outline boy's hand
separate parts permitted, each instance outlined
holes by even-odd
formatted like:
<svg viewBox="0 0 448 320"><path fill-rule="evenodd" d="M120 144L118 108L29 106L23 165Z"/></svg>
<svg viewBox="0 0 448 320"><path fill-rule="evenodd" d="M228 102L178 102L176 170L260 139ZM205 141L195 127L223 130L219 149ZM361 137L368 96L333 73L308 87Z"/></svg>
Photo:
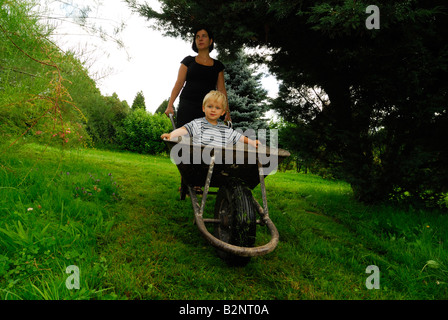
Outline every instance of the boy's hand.
<svg viewBox="0 0 448 320"><path fill-rule="evenodd" d="M255 140L249 140L249 144L256 148L258 148L259 145L262 145L262 143L258 140L253 141Z"/></svg>
<svg viewBox="0 0 448 320"><path fill-rule="evenodd" d="M162 141L164 139L170 140L170 134L169 133L165 133L161 135L161 136Z"/></svg>

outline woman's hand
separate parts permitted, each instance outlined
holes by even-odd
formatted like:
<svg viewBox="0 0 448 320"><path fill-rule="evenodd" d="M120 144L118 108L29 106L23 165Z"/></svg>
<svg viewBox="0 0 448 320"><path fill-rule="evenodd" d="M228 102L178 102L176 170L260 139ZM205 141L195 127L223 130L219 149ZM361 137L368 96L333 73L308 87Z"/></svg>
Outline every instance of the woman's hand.
<svg viewBox="0 0 448 320"><path fill-rule="evenodd" d="M164 113L169 117L169 114L174 114L174 108L172 106L168 106L165 111Z"/></svg>
<svg viewBox="0 0 448 320"><path fill-rule="evenodd" d="M230 112L226 112L226 115L224 121L227 122L232 122L230 114Z"/></svg>

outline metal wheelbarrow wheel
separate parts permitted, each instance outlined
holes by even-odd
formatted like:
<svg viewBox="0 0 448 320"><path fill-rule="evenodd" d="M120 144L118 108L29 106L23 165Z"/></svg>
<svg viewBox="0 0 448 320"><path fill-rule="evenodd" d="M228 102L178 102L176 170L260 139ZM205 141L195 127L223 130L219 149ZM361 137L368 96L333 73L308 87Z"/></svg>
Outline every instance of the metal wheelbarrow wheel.
<svg viewBox="0 0 448 320"><path fill-rule="evenodd" d="M254 247L256 238L256 209L253 202L253 198L250 190L242 185L238 179L230 179L230 181L220 187L217 196L215 204L214 216L215 220L219 220L219 223L215 224L214 231L214 236L224 242L241 247ZM251 257L243 257L218 249L217 248L218 255L230 265L239 266L244 266L250 261Z"/></svg>

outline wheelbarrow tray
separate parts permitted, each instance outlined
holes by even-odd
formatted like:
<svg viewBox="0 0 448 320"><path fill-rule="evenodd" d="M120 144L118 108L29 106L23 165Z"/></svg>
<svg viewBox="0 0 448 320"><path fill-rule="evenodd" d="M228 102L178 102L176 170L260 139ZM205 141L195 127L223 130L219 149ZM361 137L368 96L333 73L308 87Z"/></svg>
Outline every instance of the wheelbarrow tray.
<svg viewBox="0 0 448 320"><path fill-rule="evenodd" d="M258 165L259 161L262 165L263 176L266 176L273 173L277 170L277 166L286 158L291 155L288 151L281 149L272 149L265 146L261 146L257 149L246 144L239 144L222 148L212 148L201 145L192 145L188 139L183 138L180 142L164 140L171 152L173 147L182 145L177 155L182 161L176 164L185 184L193 186L203 186L206 184L207 174L209 170L211 155L215 155L215 160L213 173L209 186L212 187L220 187L231 178L238 178L244 185L250 189L254 189L260 182L260 175Z"/></svg>

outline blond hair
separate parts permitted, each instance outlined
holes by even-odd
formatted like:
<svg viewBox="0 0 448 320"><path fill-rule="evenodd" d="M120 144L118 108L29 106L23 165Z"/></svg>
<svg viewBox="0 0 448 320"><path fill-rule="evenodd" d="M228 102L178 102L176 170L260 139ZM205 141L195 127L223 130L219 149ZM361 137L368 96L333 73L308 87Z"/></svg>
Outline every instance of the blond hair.
<svg viewBox="0 0 448 320"><path fill-rule="evenodd" d="M205 106L207 101L210 99L214 99L222 104L224 110L227 111L227 100L225 95L221 92L216 90L212 90L204 97L203 102L203 106Z"/></svg>

